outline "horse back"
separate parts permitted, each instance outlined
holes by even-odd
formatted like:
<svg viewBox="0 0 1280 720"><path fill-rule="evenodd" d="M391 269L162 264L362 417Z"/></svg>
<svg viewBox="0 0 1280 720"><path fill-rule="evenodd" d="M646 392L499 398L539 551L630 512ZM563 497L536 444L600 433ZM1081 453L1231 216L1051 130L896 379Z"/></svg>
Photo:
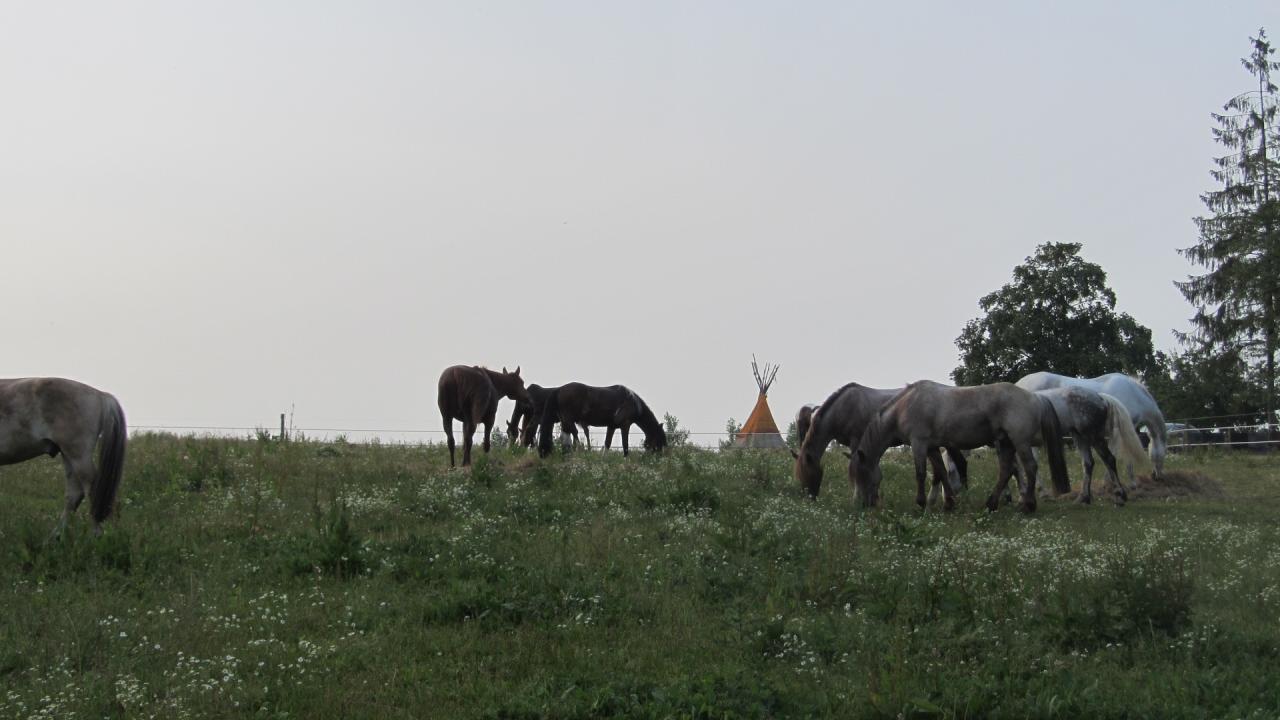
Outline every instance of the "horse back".
<svg viewBox="0 0 1280 720"><path fill-rule="evenodd" d="M43 454L54 455L61 450L78 453L91 451L97 441L102 414L104 393L90 386L72 380L38 377L0 380L0 464L20 462Z"/></svg>
<svg viewBox="0 0 1280 720"><path fill-rule="evenodd" d="M497 408L497 390L482 369L459 365L447 368L441 375L438 387L438 406L443 416L466 420L479 421Z"/></svg>

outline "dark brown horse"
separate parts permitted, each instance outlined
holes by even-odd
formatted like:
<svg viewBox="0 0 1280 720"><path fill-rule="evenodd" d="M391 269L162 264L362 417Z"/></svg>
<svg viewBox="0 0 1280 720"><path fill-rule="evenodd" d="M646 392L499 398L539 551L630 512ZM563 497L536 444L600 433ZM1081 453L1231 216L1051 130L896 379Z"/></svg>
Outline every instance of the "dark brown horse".
<svg viewBox="0 0 1280 720"><path fill-rule="evenodd" d="M564 385L550 393L546 402L540 424L539 452L544 457L552 451L552 426L558 421L568 426L569 432L576 438L576 425L606 427L605 450L610 448L614 431L620 429L624 456L629 453L628 437L631 424L639 425L645 435L644 448L650 451L661 451L667 444L665 430L652 411L637 394L624 386L596 387L574 382Z"/></svg>
<svg viewBox="0 0 1280 720"><path fill-rule="evenodd" d="M530 402L517 401L507 425L507 435L512 444L517 444L526 448L533 446L541 418L544 410L547 396L560 388L545 388L536 384L529 384L526 388L530 398ZM563 433L570 433L569 427L562 423L561 428Z"/></svg>
<svg viewBox="0 0 1280 720"><path fill-rule="evenodd" d="M1020 509L1029 513L1036 509L1035 489L1037 465L1031 446L1042 441L1048 453L1051 476L1058 494L1071 490L1063 450L1061 423L1051 401L1006 382L960 388L924 380L911 384L881 408L867 426L850 460L849 473L865 506L874 504L878 493L873 484L874 472L887 448L904 443L912 445L917 487L916 503L925 506L925 463L932 460L936 477L940 472L941 458L936 449L942 447L969 449L994 444L999 457L999 474L996 487L988 499L988 509L994 511L1012 473L1015 462L1021 462L1025 481ZM954 507L954 490L949 483L942 483L948 508Z"/></svg>
<svg viewBox="0 0 1280 720"><path fill-rule="evenodd" d="M124 462L127 432L123 411L114 396L81 383L59 378L0 379L0 465L18 463L43 455L54 457L61 453L66 476L65 509L53 534L60 534L85 496L89 496L95 533L101 533L101 525L112 513ZM98 451L97 468L92 460L95 447Z"/></svg>
<svg viewBox="0 0 1280 720"><path fill-rule="evenodd" d="M883 405L900 393L902 389L883 389L871 388L855 383L848 383L834 392L819 406L806 405L797 414L797 430L802 439L799 451L792 451L795 462L794 473L797 480L814 499L818 496L823 478L822 457L832 440L849 447L856 446L868 424ZM946 448L958 473L958 483L967 484L967 462L962 453L952 448ZM878 476L872 480L871 487L878 486Z"/></svg>
<svg viewBox="0 0 1280 720"><path fill-rule="evenodd" d="M438 403L449 448L451 467L455 466L455 443L452 426L453 419L461 419L463 426L463 466L470 465L470 456L474 433L478 424L484 424L483 451L489 452L491 444L491 432L500 398L505 396L518 402L531 402L520 375L520 368L508 373L505 368L499 373L480 366L459 366L448 367L440 377L438 388Z"/></svg>

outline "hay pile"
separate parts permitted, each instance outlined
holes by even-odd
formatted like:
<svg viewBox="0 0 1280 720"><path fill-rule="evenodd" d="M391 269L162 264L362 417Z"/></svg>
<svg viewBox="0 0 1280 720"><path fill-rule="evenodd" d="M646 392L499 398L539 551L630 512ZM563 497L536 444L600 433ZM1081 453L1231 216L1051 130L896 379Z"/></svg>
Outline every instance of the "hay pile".
<svg viewBox="0 0 1280 720"><path fill-rule="evenodd" d="M1138 486L1136 490L1130 489L1126 486L1129 501L1142 500L1162 500L1172 498L1224 499L1227 495L1220 482L1202 473L1176 470L1166 471L1162 480L1156 481L1149 475L1136 475ZM1093 503L1111 502L1114 496L1112 488L1101 465L1095 467L1093 486ZM1081 491L1078 486L1071 491L1055 498L1060 501L1076 501Z"/></svg>
<svg viewBox="0 0 1280 720"><path fill-rule="evenodd" d="M1195 498L1222 499L1226 497L1226 492L1219 481L1199 472L1192 471L1168 470L1159 482L1146 474L1137 476L1138 489L1129 491L1129 499L1134 500L1176 498Z"/></svg>

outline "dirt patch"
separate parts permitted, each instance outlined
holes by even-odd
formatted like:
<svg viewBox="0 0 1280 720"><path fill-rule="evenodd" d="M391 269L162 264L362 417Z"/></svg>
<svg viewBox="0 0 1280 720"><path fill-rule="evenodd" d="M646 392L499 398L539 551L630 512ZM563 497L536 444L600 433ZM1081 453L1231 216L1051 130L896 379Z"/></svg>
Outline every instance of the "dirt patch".
<svg viewBox="0 0 1280 720"><path fill-rule="evenodd" d="M1202 473L1175 470L1165 472L1162 480L1156 480L1149 476L1138 475L1138 489L1129 491L1129 499L1160 499L1176 497L1192 497L1216 499L1226 498L1226 492L1220 482Z"/></svg>

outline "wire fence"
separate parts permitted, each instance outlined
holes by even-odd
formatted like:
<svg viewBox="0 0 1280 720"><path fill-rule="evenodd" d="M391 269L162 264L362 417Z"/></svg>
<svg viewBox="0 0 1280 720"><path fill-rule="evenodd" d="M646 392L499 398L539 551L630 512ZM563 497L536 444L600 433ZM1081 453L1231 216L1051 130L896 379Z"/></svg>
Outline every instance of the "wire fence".
<svg viewBox="0 0 1280 720"><path fill-rule="evenodd" d="M282 429L284 437L294 439L333 440L340 438L349 442L396 442L412 444L434 444L446 442L444 429L410 428L305 427L284 426L280 430L264 425L214 425L132 424L129 430L139 432L154 432L187 435L270 437L279 438ZM1169 422L1168 447L1173 451L1212 447L1263 450L1274 450L1280 447L1280 439L1275 424L1257 423L1194 427L1186 423L1192 417ZM679 433L687 438L686 444L708 449L737 449L740 444L734 441L753 436L774 437L775 433L736 433L687 430L680 429ZM491 431L493 436L505 440L505 422L497 422ZM592 439L592 447L603 447L604 428L598 428ZM1256 414L1239 414L1201 418L1206 419L1257 418ZM462 435L460 427L454 430L455 439L461 443ZM613 447L620 450L620 439L615 434ZM580 433L584 442L589 435ZM748 441L741 445L752 446Z"/></svg>

